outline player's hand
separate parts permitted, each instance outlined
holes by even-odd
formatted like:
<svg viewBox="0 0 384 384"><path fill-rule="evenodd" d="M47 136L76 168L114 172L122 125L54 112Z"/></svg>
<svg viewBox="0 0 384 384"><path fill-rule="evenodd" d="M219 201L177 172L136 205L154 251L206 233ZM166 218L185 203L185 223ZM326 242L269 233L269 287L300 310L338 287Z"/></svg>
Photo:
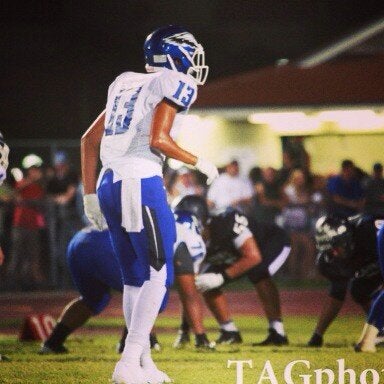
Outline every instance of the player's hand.
<svg viewBox="0 0 384 384"><path fill-rule="evenodd" d="M83 199L84 205L84 210L85 214L92 225L94 225L97 229L102 230L107 227L106 226L106 222L104 217L101 211L98 198L96 194L86 194Z"/></svg>
<svg viewBox="0 0 384 384"><path fill-rule="evenodd" d="M215 179L219 176L218 170L216 166L212 163L209 161L199 157L195 166L197 170L198 170L207 176L207 184L210 185L213 181Z"/></svg>
<svg viewBox="0 0 384 384"><path fill-rule="evenodd" d="M225 280L224 279L223 275L219 273L204 273L195 277L195 282L197 289L201 292L205 292L219 287L223 285Z"/></svg>

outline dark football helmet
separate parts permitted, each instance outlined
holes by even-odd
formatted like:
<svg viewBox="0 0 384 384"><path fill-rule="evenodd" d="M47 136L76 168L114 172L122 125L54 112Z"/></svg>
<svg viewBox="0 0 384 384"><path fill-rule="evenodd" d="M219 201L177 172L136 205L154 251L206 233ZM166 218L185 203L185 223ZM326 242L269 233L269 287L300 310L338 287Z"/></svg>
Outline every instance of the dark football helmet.
<svg viewBox="0 0 384 384"><path fill-rule="evenodd" d="M205 199L197 195L189 195L185 196L178 201L174 207L175 213L182 212L187 212L191 214L197 218L200 228L204 227L208 220L209 216L208 206Z"/></svg>
<svg viewBox="0 0 384 384"><path fill-rule="evenodd" d="M315 232L316 247L318 251L326 254L331 257L348 257L353 249L352 227L347 220L331 216L324 216L319 218L316 224L316 234Z"/></svg>

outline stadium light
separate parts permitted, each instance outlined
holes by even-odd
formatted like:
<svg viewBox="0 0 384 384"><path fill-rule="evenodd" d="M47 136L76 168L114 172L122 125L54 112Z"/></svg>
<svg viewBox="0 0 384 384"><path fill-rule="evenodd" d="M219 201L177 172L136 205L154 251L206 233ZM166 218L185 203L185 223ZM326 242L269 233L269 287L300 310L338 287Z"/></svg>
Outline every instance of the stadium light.
<svg viewBox="0 0 384 384"><path fill-rule="evenodd" d="M294 111L296 112L282 112L260 113L255 113L248 116L248 121L253 124L262 124L269 125L272 130L276 132L281 133L287 132L290 133L299 131L306 132L315 130L319 128L320 124L319 120L315 117L311 116L307 116L304 112Z"/></svg>
<svg viewBox="0 0 384 384"><path fill-rule="evenodd" d="M356 110L350 109L352 110L326 110L318 113L317 118L322 122L333 122L338 124L342 129L351 130L368 130L380 128L384 127L384 114L378 115L373 110L367 109Z"/></svg>
<svg viewBox="0 0 384 384"><path fill-rule="evenodd" d="M306 114L303 112L268 112L266 113L254 113L248 116L248 121L253 124L279 124L287 120L292 121L305 118Z"/></svg>

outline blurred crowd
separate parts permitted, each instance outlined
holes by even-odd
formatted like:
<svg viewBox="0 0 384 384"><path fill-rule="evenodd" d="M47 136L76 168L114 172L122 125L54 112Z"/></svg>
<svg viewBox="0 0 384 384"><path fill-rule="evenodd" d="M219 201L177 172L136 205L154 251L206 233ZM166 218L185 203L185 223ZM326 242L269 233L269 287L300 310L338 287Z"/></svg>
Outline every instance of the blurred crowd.
<svg viewBox="0 0 384 384"><path fill-rule="evenodd" d="M15 290L29 290L53 288L66 289L72 286L65 259L66 247L69 240L75 232L84 226L83 215L81 194L78 173L72 168L65 152L60 151L55 154L52 165L46 166L40 157L34 154L28 155L22 160L22 169L16 168L10 171L7 181L0 188L0 240L6 257L4 266L0 271L0 289Z"/></svg>
<svg viewBox="0 0 384 384"><path fill-rule="evenodd" d="M287 230L291 237L292 251L283 271L285 277L296 279L317 278L317 272L315 266L316 251L314 241L314 232L317 219L326 214L342 217L346 217L363 212L384 218L384 190L383 167L381 163L374 163L371 174L364 173L351 159L342 160L339 173L327 176L315 175L310 172L309 158L305 151L298 152L286 150L283 155L283 165L281 169L253 167L246 178L241 175L239 162L234 159L221 169L220 177L208 188L197 172L184 167L177 171L168 171L166 180L170 201L188 194L198 194L207 197L208 204L213 213L229 207L235 208L259 221L275 223Z"/></svg>
<svg viewBox="0 0 384 384"><path fill-rule="evenodd" d="M371 174L364 173L351 159L341 161L339 174L325 176L315 175L310 172L310 162L306 151L285 150L283 154L283 165L281 169L253 167L247 177L242 175L239 160L233 159L220 170L220 176L211 186L207 187L203 175L185 166L177 170L166 168L165 179L170 205L183 196L193 194L205 196L213 213L229 207L235 208L259 221L274 222L286 229L290 234L292 242L292 252L283 272L285 277L295 279L313 278L317 277L315 265L314 227L317 219L326 213L344 217L363 212L384 216L384 190L383 167L379 162L373 165ZM0 270L0 290L66 289L71 287L71 280L66 266L65 255L68 242L75 232L87 224L82 205L82 188L78 173L74 170L65 152L60 151L55 154L52 165L46 166L38 155L27 155L22 162L22 169L12 170L6 183L0 187L0 240L6 256L5 264Z"/></svg>

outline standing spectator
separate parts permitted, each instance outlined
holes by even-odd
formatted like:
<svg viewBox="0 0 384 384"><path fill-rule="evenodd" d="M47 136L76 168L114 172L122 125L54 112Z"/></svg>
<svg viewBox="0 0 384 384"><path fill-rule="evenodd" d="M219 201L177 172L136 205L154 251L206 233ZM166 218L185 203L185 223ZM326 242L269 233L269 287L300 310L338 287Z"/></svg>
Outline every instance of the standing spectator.
<svg viewBox="0 0 384 384"><path fill-rule="evenodd" d="M0 131L0 186L6 178L6 172L8 167L9 161L8 163L9 148L7 144L4 141L2 133ZM0 267L4 262L4 254L2 249L0 245ZM0 233L4 233L3 231Z"/></svg>
<svg viewBox="0 0 384 384"><path fill-rule="evenodd" d="M348 159L342 161L340 174L332 177L328 181L327 186L327 190L329 197L329 214L342 218L344 218L358 213L362 209L363 203L363 190L360 182L356 175L354 162Z"/></svg>
<svg viewBox="0 0 384 384"><path fill-rule="evenodd" d="M207 201L210 209L217 211L230 207L236 208L243 212L248 210L250 205L253 194L252 186L248 179L242 177L239 173L239 164L237 160L233 160L225 166L225 171L213 182L208 191L207 197Z"/></svg>
<svg viewBox="0 0 384 384"><path fill-rule="evenodd" d="M256 166L250 170L248 175L249 179L252 184L252 185L256 185L257 183L261 182L262 178L262 170L260 167Z"/></svg>
<svg viewBox="0 0 384 384"><path fill-rule="evenodd" d="M283 209L282 214L284 221L284 227L290 234L292 245L292 252L288 262L288 266L292 276L298 278L313 277L315 274L314 262L315 256L315 245L310 235L311 224L310 215L310 207L312 203L312 196L305 173L302 169L294 169L289 176L288 182L284 188L284 192L287 199L287 204Z"/></svg>
<svg viewBox="0 0 384 384"><path fill-rule="evenodd" d="M78 183L78 175L70 167L66 152L58 151L54 157L54 175L48 180L47 187L47 192L50 198L50 202L49 207L50 211L49 220L50 237L53 259L51 275L53 280L53 284L61 288L66 288L72 285L65 259L66 249L68 242L78 230L82 227L81 220L78 214L76 204L76 195Z"/></svg>
<svg viewBox="0 0 384 384"><path fill-rule="evenodd" d="M293 154L288 150L284 150L282 156L282 163L283 163L282 167L278 172L278 180L281 185L284 185L288 180L291 173L295 168L295 162L293 156Z"/></svg>
<svg viewBox="0 0 384 384"><path fill-rule="evenodd" d="M366 188L365 213L369 214L373 214L377 215L384 216L384 189L383 166L381 163L375 163L373 167L373 171L372 178L368 182Z"/></svg>
<svg viewBox="0 0 384 384"><path fill-rule="evenodd" d="M294 136L292 137L288 137L284 146L285 147L284 152L289 155L291 162L291 168L301 168L307 174L310 167L310 160L309 155L304 146L304 136ZM284 163L284 156L283 161Z"/></svg>
<svg viewBox="0 0 384 384"><path fill-rule="evenodd" d="M26 171L25 177L16 183L15 187L16 197L13 219L11 255L8 271L8 279L11 284L15 284L25 289L34 289L40 286L44 283L44 277L41 266L41 251L42 247L40 235L40 230L45 227L45 220L43 212L43 207L45 192L42 184L43 178L43 173L41 169L42 161L38 156L30 154L24 158L22 164Z"/></svg>
<svg viewBox="0 0 384 384"><path fill-rule="evenodd" d="M255 187L257 202L254 211L255 218L259 221L270 223L276 223L277 219L281 212L281 210L285 204L285 197L277 177L277 173L275 169L271 167L269 167L262 170L262 181L256 184Z"/></svg>
<svg viewBox="0 0 384 384"><path fill-rule="evenodd" d="M169 193L171 201L177 197L181 198L188 195L197 195L202 196L205 191L204 187L198 182L196 175L196 171L195 171L184 166L177 170L176 177L174 182L170 188Z"/></svg>

